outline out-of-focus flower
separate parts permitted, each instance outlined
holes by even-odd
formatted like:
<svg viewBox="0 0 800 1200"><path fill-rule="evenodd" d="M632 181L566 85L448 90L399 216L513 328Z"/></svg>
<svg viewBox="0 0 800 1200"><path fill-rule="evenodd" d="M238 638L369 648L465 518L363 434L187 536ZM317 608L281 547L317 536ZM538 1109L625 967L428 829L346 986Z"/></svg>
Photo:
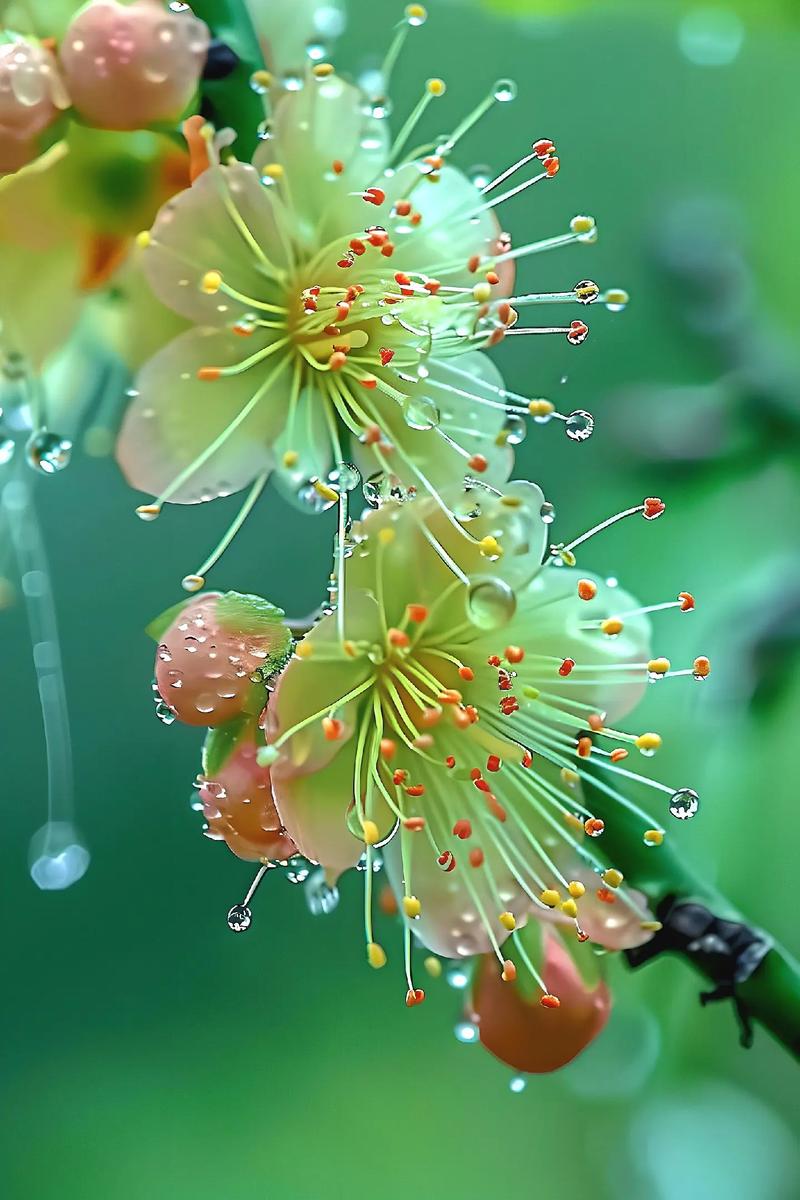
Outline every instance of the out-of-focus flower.
<svg viewBox="0 0 800 1200"><path fill-rule="evenodd" d="M57 121L63 110L69 107L70 101L54 57L48 49L32 39L11 35L11 40L0 45L0 173L12 172L34 159L40 151L39 137Z"/></svg>
<svg viewBox="0 0 800 1200"><path fill-rule="evenodd" d="M506 982L498 975L490 956L485 956L476 965L473 979L470 1014L476 1026L481 1043L500 1060L518 1071L529 1073L545 1073L559 1069L574 1059L604 1029L611 1010L611 996L597 969L596 960L569 948L564 938L548 930L540 930L531 922L521 933L511 953L517 972L514 981ZM545 996L550 1003L541 1004Z"/></svg>
<svg viewBox="0 0 800 1200"><path fill-rule="evenodd" d="M190 12L166 9L160 0L136 0L131 4L121 4L113 0L89 0L69 25L60 48L60 59L73 105L82 118L101 129L134 130L178 119L195 93L208 51L210 38L207 26Z"/></svg>
<svg viewBox="0 0 800 1200"><path fill-rule="evenodd" d="M155 356L141 372L119 443L119 460L131 484L156 496L148 512L168 501L188 504L234 492L271 470L285 494L318 511L337 501L335 470L352 460L366 479L376 475L405 489L433 493L472 474L503 483L530 416L555 417L552 404L507 392L495 367L480 350L512 333L557 333L579 344L589 331L582 321L522 329L516 324L520 307L548 303L586 304L603 297L596 284L586 280L563 292L511 297L516 259L560 245L595 238L594 221L581 216L560 236L514 249L497 219L498 204L559 171L554 144L544 138L495 179L470 180L449 163L459 140L492 105L514 99L514 84L501 79L448 136L414 148L417 121L446 89L439 78L427 81L419 102L392 141L387 130L390 101L370 97L337 77L329 63L317 62L277 81L258 71L252 85L274 99L252 164L223 159L226 141L197 119L187 131L194 148L195 184L166 205L146 238L142 264L157 296L197 326ZM409 5L384 67L385 83L405 33L425 20L421 5ZM580 431L567 421L569 436L588 437L592 420L582 413ZM533 176L504 186L531 164Z"/></svg>
<svg viewBox="0 0 800 1200"><path fill-rule="evenodd" d="M500 947L530 915L556 912L574 926L578 940L631 945L657 927L639 897L622 884L625 864L608 864L596 839L605 827L587 806L580 784L588 760L600 788L631 810L614 785L615 775L648 782L620 765L632 748L650 756L661 742L655 733L629 734L616 727L652 678L700 671L672 672L668 660L650 658L648 617L629 596L591 576L577 580L565 564L589 533L545 553L548 507L534 484L512 483L501 491L476 485L441 507L431 500L386 503L354 527L339 561L339 610L322 619L301 643L278 683L267 715L275 799L285 826L303 854L339 872L383 844L388 875L406 918L407 974L410 992L410 931L431 950L451 958L494 952L509 980L514 974ZM665 832L636 807L646 844L659 846ZM664 505L651 498L620 515L658 516ZM374 945L368 903L366 937L371 962L384 956ZM690 793L653 784L682 804ZM612 923L597 908L609 902L615 905ZM689 599L658 607L688 607L693 601Z"/></svg>

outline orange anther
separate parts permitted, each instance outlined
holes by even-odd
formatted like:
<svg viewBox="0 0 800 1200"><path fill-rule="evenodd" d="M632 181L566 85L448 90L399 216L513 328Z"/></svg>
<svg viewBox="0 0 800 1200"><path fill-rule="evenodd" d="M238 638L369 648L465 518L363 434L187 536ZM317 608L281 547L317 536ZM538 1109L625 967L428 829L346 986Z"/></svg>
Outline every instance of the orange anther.
<svg viewBox="0 0 800 1200"><path fill-rule="evenodd" d="M404 827L411 832L418 832L423 830L426 823L425 818L418 816L413 817L404 818L403 825Z"/></svg>
<svg viewBox="0 0 800 1200"><path fill-rule="evenodd" d="M518 646L510 645L505 650L505 657L508 662L512 664L518 664L522 662L526 653L523 648Z"/></svg>
<svg viewBox="0 0 800 1200"><path fill-rule="evenodd" d="M380 752L382 757L388 761L395 757L397 746L396 744L391 738L382 738L380 741Z"/></svg>
<svg viewBox="0 0 800 1200"><path fill-rule="evenodd" d="M202 367L197 372L197 379L201 381L210 382L218 380L221 376L222 373L220 368L214 367Z"/></svg>
<svg viewBox="0 0 800 1200"><path fill-rule="evenodd" d="M480 256L476 255L472 255L469 259L467 263L467 269L472 273L476 272L480 264Z"/></svg>
<svg viewBox="0 0 800 1200"><path fill-rule="evenodd" d="M516 966L512 960L509 959L504 961L501 977L504 982L513 982L517 976Z"/></svg>
<svg viewBox="0 0 800 1200"><path fill-rule="evenodd" d="M678 595L681 611L685 612L694 609L695 605L695 600L692 594L687 592L680 592Z"/></svg>
<svg viewBox="0 0 800 1200"><path fill-rule="evenodd" d="M603 729L603 717L599 714L591 714L588 719L588 724L591 730L598 732Z"/></svg>
<svg viewBox="0 0 800 1200"><path fill-rule="evenodd" d="M343 722L337 718L325 717L321 722L324 734L326 740L333 741L337 740L341 737L344 730Z"/></svg>
<svg viewBox="0 0 800 1200"><path fill-rule="evenodd" d="M560 1001L558 997L548 993L544 993L540 999L540 1005L545 1008L550 1009L556 1009L560 1007Z"/></svg>
<svg viewBox="0 0 800 1200"><path fill-rule="evenodd" d="M627 749L619 747L613 750L610 755L610 760L615 763L623 760L628 757L629 753Z"/></svg>
<svg viewBox="0 0 800 1200"><path fill-rule="evenodd" d="M341 160L337 159L332 162L332 168L333 172L337 175L341 175L345 168L344 164Z"/></svg>
<svg viewBox="0 0 800 1200"><path fill-rule="evenodd" d="M488 466L488 461L485 456L479 453L476 453L469 458L468 463L469 468L480 473L485 472Z"/></svg>
<svg viewBox="0 0 800 1200"><path fill-rule="evenodd" d="M578 583L577 589L579 598L585 601L589 601L595 597L597 593L597 585L593 580L581 579Z"/></svg>
<svg viewBox="0 0 800 1200"><path fill-rule="evenodd" d="M578 757L587 758L591 755L592 749L592 742L590 737L582 737L578 739L577 748Z"/></svg>
<svg viewBox="0 0 800 1200"><path fill-rule="evenodd" d="M474 868L479 868L484 863L484 853L478 846L469 851L469 863Z"/></svg>
<svg viewBox="0 0 800 1200"><path fill-rule="evenodd" d="M428 608L422 604L414 603L409 603L406 610L409 620L415 623L422 623L428 618Z"/></svg>
<svg viewBox="0 0 800 1200"><path fill-rule="evenodd" d="M474 680L474 672L469 666L462 665L459 669L458 673L461 679L465 681L470 682Z"/></svg>

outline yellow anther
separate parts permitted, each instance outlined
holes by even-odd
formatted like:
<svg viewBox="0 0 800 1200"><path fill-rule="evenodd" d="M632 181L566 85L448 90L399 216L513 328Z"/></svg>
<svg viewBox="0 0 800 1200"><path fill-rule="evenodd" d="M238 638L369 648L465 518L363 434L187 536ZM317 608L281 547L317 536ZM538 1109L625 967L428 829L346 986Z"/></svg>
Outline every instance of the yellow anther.
<svg viewBox="0 0 800 1200"><path fill-rule="evenodd" d="M358 656L358 649L355 643L351 639L346 639L342 644L342 648L345 654L349 657L354 658Z"/></svg>
<svg viewBox="0 0 800 1200"><path fill-rule="evenodd" d="M540 894L540 899L547 907L554 908L560 903L560 895L557 889L545 889Z"/></svg>
<svg viewBox="0 0 800 1200"><path fill-rule="evenodd" d="M430 977L436 979L441 977L443 971L441 960L432 955L425 958L423 964L426 971Z"/></svg>
<svg viewBox="0 0 800 1200"><path fill-rule="evenodd" d="M533 416L550 416L555 410L555 406L551 401L544 399L531 399L528 405L529 413Z"/></svg>
<svg viewBox="0 0 800 1200"><path fill-rule="evenodd" d="M568 890L569 894L573 899L577 899L583 896L586 890L584 884L579 881L570 881L568 885Z"/></svg>
<svg viewBox="0 0 800 1200"><path fill-rule="evenodd" d="M532 686L527 685L522 688L522 693L525 698L534 701L538 699L540 694L539 689Z"/></svg>
<svg viewBox="0 0 800 1200"><path fill-rule="evenodd" d="M487 535L478 542L480 552L482 556L496 558L502 556L502 548L496 538L492 535Z"/></svg>
<svg viewBox="0 0 800 1200"><path fill-rule="evenodd" d="M574 899L569 899L561 903L560 907L562 912L568 917L573 919L577 917L578 911L577 905Z"/></svg>
<svg viewBox="0 0 800 1200"><path fill-rule="evenodd" d="M564 816L565 823L577 832L582 833L584 832L584 822L578 817L571 813L566 813Z"/></svg>
<svg viewBox="0 0 800 1200"><path fill-rule="evenodd" d="M575 288L575 296L580 300L588 300L599 295L599 288L596 283L587 281L583 286L579 286Z"/></svg>
<svg viewBox="0 0 800 1200"><path fill-rule="evenodd" d="M656 829L650 829L645 831L643 837L646 844L650 846L659 846L663 843L665 834L664 831Z"/></svg>
<svg viewBox="0 0 800 1200"><path fill-rule="evenodd" d="M405 10L405 14L406 20L412 22L416 25L424 23L427 19L427 10L422 4L409 4Z"/></svg>
<svg viewBox="0 0 800 1200"><path fill-rule="evenodd" d="M426 86L428 93L435 97L440 97L446 92L446 83L440 78L432 78L427 81Z"/></svg>
<svg viewBox="0 0 800 1200"><path fill-rule="evenodd" d="M510 932L514 930L516 926L516 920L514 916L511 912L506 911L499 914L499 920L501 925Z"/></svg>
<svg viewBox="0 0 800 1200"><path fill-rule="evenodd" d="M160 514L161 510L161 506L154 503L137 506L135 512L143 521L154 521Z"/></svg>
<svg viewBox="0 0 800 1200"><path fill-rule="evenodd" d="M152 239L149 231L143 230L136 235L135 241L137 246L143 249L150 246Z"/></svg>
<svg viewBox="0 0 800 1200"><path fill-rule="evenodd" d="M215 295L219 290L222 283L222 276L220 272L216 270L210 270L203 275L201 282L201 290L208 295Z"/></svg>
<svg viewBox="0 0 800 1200"><path fill-rule="evenodd" d="M479 304L488 302L491 298L492 293L491 286L487 283L482 282L475 285L473 289L473 298Z"/></svg>
<svg viewBox="0 0 800 1200"><path fill-rule="evenodd" d="M314 648L312 643L306 639L304 639L297 644L295 648L295 655L302 659L308 659L312 657Z"/></svg>
<svg viewBox="0 0 800 1200"><path fill-rule="evenodd" d="M339 500L339 492L334 488L325 483L319 479L313 480L313 486L316 492L324 499L331 502L335 502Z"/></svg>
<svg viewBox="0 0 800 1200"><path fill-rule="evenodd" d="M609 636L616 636L621 633L624 627L623 622L618 618L608 618L602 622L600 627L602 632Z"/></svg>
<svg viewBox="0 0 800 1200"><path fill-rule="evenodd" d="M317 78L328 78L333 74L335 69L332 63L317 63L312 69L313 75Z"/></svg>
<svg viewBox="0 0 800 1200"><path fill-rule="evenodd" d="M658 921L644 921L640 923L640 928L646 931L659 932L662 928L662 923Z"/></svg>
<svg viewBox="0 0 800 1200"><path fill-rule="evenodd" d="M602 873L602 879L607 886L613 888L618 888L623 881L624 876L620 871L614 868L610 868Z"/></svg>
<svg viewBox="0 0 800 1200"><path fill-rule="evenodd" d="M379 969L386 965L387 959L386 953L381 945L371 941L367 946L367 954L369 965L375 969Z"/></svg>
<svg viewBox="0 0 800 1200"><path fill-rule="evenodd" d="M261 169L262 175L275 180L282 178L284 174L284 169L282 165L277 163L272 163L265 166Z"/></svg>
<svg viewBox="0 0 800 1200"><path fill-rule="evenodd" d="M395 530L390 527L382 527L378 533L378 538L380 545L387 546L394 542L396 535Z"/></svg>
<svg viewBox="0 0 800 1200"><path fill-rule="evenodd" d="M511 495L505 495L500 498L501 505L508 508L517 508L521 507L521 501L519 497Z"/></svg>
<svg viewBox="0 0 800 1200"><path fill-rule="evenodd" d="M569 550L565 548L559 552L559 556L563 564L568 567L574 567L577 561L575 555Z"/></svg>
<svg viewBox="0 0 800 1200"><path fill-rule="evenodd" d="M670 660L664 657L660 657L655 659L651 659L647 665L647 669L650 674L661 675L665 675L670 669Z"/></svg>
<svg viewBox="0 0 800 1200"><path fill-rule="evenodd" d="M263 69L259 69L252 74L251 79L251 85L260 89L268 89L272 83L272 75L267 71Z"/></svg>
<svg viewBox="0 0 800 1200"><path fill-rule="evenodd" d="M182 581L182 587L185 591L193 593L201 590L205 584L205 580L203 576L191 574L184 577Z"/></svg>
<svg viewBox="0 0 800 1200"><path fill-rule="evenodd" d="M365 844L369 846L374 845L379 839L380 835L378 827L375 822L369 819L364 819L362 826L362 833Z"/></svg>
<svg viewBox="0 0 800 1200"><path fill-rule="evenodd" d="M662 739L657 733L651 732L646 732L635 738L635 745L641 751L647 753L653 753L661 747L662 743Z"/></svg>
<svg viewBox="0 0 800 1200"><path fill-rule="evenodd" d="M623 289L615 288L617 289L608 289L605 294L604 299L606 304L616 307L625 307L629 302L630 298L628 293Z"/></svg>
<svg viewBox="0 0 800 1200"><path fill-rule="evenodd" d="M284 466L288 468L294 467L299 462L299 453L295 450L288 450L284 452L282 460Z"/></svg>
<svg viewBox="0 0 800 1200"><path fill-rule="evenodd" d="M578 234L585 234L591 232L595 227L595 219L587 215L577 215L570 221L570 227L572 232Z"/></svg>
<svg viewBox="0 0 800 1200"><path fill-rule="evenodd" d="M404 896L402 902L403 910L407 918L412 920L420 916L421 910L421 904L418 898L414 896Z"/></svg>
<svg viewBox="0 0 800 1200"><path fill-rule="evenodd" d="M566 767L561 769L560 775L563 782L569 786L572 786L576 784L580 781L580 776L574 771Z"/></svg>

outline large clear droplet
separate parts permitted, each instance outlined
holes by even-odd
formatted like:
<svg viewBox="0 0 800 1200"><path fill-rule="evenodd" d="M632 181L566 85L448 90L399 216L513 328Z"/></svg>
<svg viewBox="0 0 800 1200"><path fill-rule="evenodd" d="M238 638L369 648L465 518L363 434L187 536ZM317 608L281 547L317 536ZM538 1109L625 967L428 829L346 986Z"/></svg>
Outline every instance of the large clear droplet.
<svg viewBox="0 0 800 1200"><path fill-rule="evenodd" d="M543 523L547 525L552 524L556 517L556 513L554 505L551 503L546 501L541 505L540 512L540 516Z"/></svg>
<svg viewBox="0 0 800 1200"><path fill-rule="evenodd" d="M584 410L575 410L565 419L565 431L568 438L575 441L584 441L591 437L594 430L594 418L590 413Z"/></svg>
<svg viewBox="0 0 800 1200"><path fill-rule="evenodd" d="M241 904L236 904L228 911L227 918L228 928L237 933L246 931L250 927L252 920L252 912L248 906Z"/></svg>
<svg viewBox="0 0 800 1200"><path fill-rule="evenodd" d="M29 848L29 868L32 881L42 890L64 890L82 878L90 864L90 854L74 826L68 822L48 822L33 835Z"/></svg>
<svg viewBox="0 0 800 1200"><path fill-rule="evenodd" d="M307 479L301 483L296 492L299 501L315 513L321 513L328 510L336 504L337 500L324 495L316 488L314 479Z"/></svg>
<svg viewBox="0 0 800 1200"><path fill-rule="evenodd" d="M482 577L470 583L466 601L467 616L480 629L489 630L500 628L512 618L516 610L517 601L515 593L503 580L490 577Z"/></svg>
<svg viewBox="0 0 800 1200"><path fill-rule="evenodd" d="M404 405L403 413L406 424L412 429L421 430L428 430L439 425L440 415L438 407L428 397L409 397Z"/></svg>
<svg viewBox="0 0 800 1200"><path fill-rule="evenodd" d="M307 57L313 62L320 62L327 56L327 49L324 43L319 40L312 40L307 43L305 48Z"/></svg>
<svg viewBox="0 0 800 1200"><path fill-rule="evenodd" d="M697 792L692 789L684 788L675 791L670 798L669 807L670 814L678 820L687 820L693 818L699 810L699 797Z"/></svg>
<svg viewBox="0 0 800 1200"><path fill-rule="evenodd" d="M506 418L504 424L504 429L506 444L514 446L522 443L526 437L527 431L527 425L523 417L517 414L509 414Z"/></svg>
<svg viewBox="0 0 800 1200"><path fill-rule="evenodd" d="M308 879L304 891L306 902L312 915L326 915L334 911L339 902L339 892L337 888L327 883L324 870L319 870Z"/></svg>
<svg viewBox="0 0 800 1200"><path fill-rule="evenodd" d="M512 101L517 97L517 86L514 80L507 78L503 78L496 81L492 89L493 96L496 101L504 103Z"/></svg>
<svg viewBox="0 0 800 1200"><path fill-rule="evenodd" d="M300 856L294 856L287 861L285 874L288 881L293 884L302 884L308 879L310 872L309 862L304 858Z"/></svg>
<svg viewBox="0 0 800 1200"><path fill-rule="evenodd" d="M350 493L357 488L361 481L361 475L358 469L352 463L339 463L335 469L328 476L329 482L336 486L341 491Z"/></svg>
<svg viewBox="0 0 800 1200"><path fill-rule="evenodd" d="M40 430L31 434L26 446L26 458L29 465L34 469L48 475L54 474L65 468L70 462L72 447L71 441L47 430Z"/></svg>

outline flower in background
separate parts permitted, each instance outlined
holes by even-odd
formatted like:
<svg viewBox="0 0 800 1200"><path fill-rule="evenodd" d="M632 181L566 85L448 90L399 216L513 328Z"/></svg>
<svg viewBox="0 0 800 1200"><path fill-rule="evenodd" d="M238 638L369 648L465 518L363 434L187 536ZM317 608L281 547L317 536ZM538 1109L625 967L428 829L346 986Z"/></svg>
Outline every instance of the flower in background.
<svg viewBox="0 0 800 1200"><path fill-rule="evenodd" d="M54 57L48 48L33 39L7 34L10 39L0 45L0 174L15 171L34 159L41 150L40 141L47 130L57 122L63 110L69 107L70 99Z"/></svg>
<svg viewBox="0 0 800 1200"><path fill-rule="evenodd" d="M446 92L443 80L429 79L416 106L392 139L387 131L390 101L370 97L337 76L329 63L313 62L298 75L255 73L252 85L264 94L267 115L252 165L236 161L226 152L228 138L195 119L186 127L194 155L194 185L167 204L143 240L143 268L157 297L196 325L157 354L141 371L119 442L118 458L130 483L156 497L139 512L152 519L166 502L193 503L234 492L272 473L284 493L316 511L337 502L342 465L389 488L434 494L472 474L502 484L511 470L511 447L523 438L529 417L558 417L551 402L510 393L484 350L512 334L557 333L579 344L589 331L582 321L522 329L517 323L520 308L545 302L586 304L602 297L596 283L586 280L563 292L512 297L515 261L527 255L596 236L592 218L576 217L567 233L515 249L496 217L499 204L558 173L554 143L544 138L495 179L472 182L450 163L458 142L493 105L514 99L514 84L501 79L448 136L415 146L416 126L426 109ZM425 20L423 7L410 4L383 65L386 84L407 32ZM592 433L589 414L564 416L568 435L580 440ZM532 163L533 175L502 188ZM604 299L624 302L624 293L608 293Z"/></svg>

